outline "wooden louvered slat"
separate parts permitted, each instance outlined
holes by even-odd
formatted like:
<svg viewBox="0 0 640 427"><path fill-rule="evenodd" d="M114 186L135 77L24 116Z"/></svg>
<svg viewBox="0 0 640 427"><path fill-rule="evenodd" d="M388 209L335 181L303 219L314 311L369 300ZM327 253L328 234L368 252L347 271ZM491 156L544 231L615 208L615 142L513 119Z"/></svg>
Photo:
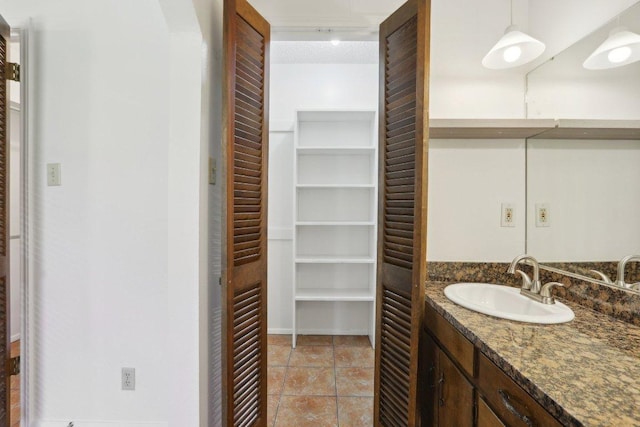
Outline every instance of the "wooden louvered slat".
<svg viewBox="0 0 640 427"><path fill-rule="evenodd" d="M417 381L419 334L424 308L424 283L426 276L427 131L428 127L426 86L428 65L429 0L410 0L382 24L380 30L380 143L378 265L376 311L377 320L374 422L376 426L401 427L420 425L417 397Z"/></svg>
<svg viewBox="0 0 640 427"><path fill-rule="evenodd" d="M262 322L261 312L262 294L263 290L260 281L239 293L234 298L233 315L233 347L232 351L233 357L233 399L235 406L233 415L234 425L242 425L246 421L253 420L258 413L253 411L260 406L259 385L264 379L265 375L262 364L260 363L262 343L262 338L259 329L255 327Z"/></svg>
<svg viewBox="0 0 640 427"><path fill-rule="evenodd" d="M268 117L268 65L270 30L269 25L246 0L224 0L225 85L223 114L224 134L223 155L226 179L224 183L225 200L223 237L225 242L223 254L224 264L224 313L223 332L226 336L223 352L223 419L226 426L260 426L266 424L266 366L267 204Z"/></svg>
<svg viewBox="0 0 640 427"><path fill-rule="evenodd" d="M387 362L384 371L380 373L382 377L380 394L386 397L387 412L386 417L396 425L409 425L408 418L409 402L411 398L410 393L410 355L411 346L406 344L411 341L411 296L387 289L383 291L382 311L381 346L380 351L382 360Z"/></svg>

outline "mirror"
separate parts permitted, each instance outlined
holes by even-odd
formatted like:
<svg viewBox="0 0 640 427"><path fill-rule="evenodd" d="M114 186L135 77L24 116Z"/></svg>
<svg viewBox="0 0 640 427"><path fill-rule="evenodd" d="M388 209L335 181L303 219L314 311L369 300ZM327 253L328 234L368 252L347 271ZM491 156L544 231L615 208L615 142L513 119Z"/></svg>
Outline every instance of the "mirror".
<svg viewBox="0 0 640 427"><path fill-rule="evenodd" d="M612 29L623 26L640 35L640 1L625 11L618 17L576 43L527 75L527 118L557 118L558 129L527 140L527 252L535 255L546 267L558 268L578 277L599 283L606 283L592 269L599 270L615 281L617 262L626 255L640 254L640 129L640 61L617 68L593 71L583 68L583 62L608 36ZM628 283L640 282L640 266L630 262L624 279Z"/></svg>

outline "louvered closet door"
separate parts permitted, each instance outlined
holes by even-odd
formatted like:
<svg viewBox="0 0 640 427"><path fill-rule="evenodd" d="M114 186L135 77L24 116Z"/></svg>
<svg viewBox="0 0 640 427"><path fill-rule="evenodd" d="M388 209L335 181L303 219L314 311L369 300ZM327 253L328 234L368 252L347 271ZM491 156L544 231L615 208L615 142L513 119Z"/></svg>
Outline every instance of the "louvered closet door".
<svg viewBox="0 0 640 427"><path fill-rule="evenodd" d="M267 171L268 149L268 65L270 26L245 0L225 0L224 25L225 63L224 135L223 152L226 176L225 184L226 204L224 209L223 276L223 335L223 382L223 418L228 426L266 426L267 408L267 346L266 342L267 334Z"/></svg>
<svg viewBox="0 0 640 427"><path fill-rule="evenodd" d="M9 145L9 96L7 74L8 50L9 46L10 28L0 15L0 360L6 362L0 368L0 427L9 426L10 403L9 399L10 381L10 375L5 368L10 357L10 344L9 321L10 317L9 274L9 157L10 150Z"/></svg>
<svg viewBox="0 0 640 427"><path fill-rule="evenodd" d="M374 417L376 426L403 427L420 425L417 397L419 333L424 311L424 285L426 277L427 160L428 144L428 89L430 2L426 0L410 0L380 26L380 113L379 213L376 352L375 397Z"/></svg>

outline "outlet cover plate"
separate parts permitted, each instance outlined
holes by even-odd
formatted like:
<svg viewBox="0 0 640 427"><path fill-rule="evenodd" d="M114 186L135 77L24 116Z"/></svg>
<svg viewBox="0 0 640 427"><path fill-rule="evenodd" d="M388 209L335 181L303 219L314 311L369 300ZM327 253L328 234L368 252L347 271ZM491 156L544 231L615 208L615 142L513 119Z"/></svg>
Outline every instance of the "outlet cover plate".
<svg viewBox="0 0 640 427"><path fill-rule="evenodd" d="M535 209L536 227L550 227L550 209L548 203L539 203L535 205Z"/></svg>
<svg viewBox="0 0 640 427"><path fill-rule="evenodd" d="M121 382L122 384L122 390L135 390L135 368L131 368L123 367L122 370Z"/></svg>
<svg viewBox="0 0 640 427"><path fill-rule="evenodd" d="M516 227L515 218L515 205L511 203L502 203L501 208L501 227Z"/></svg>

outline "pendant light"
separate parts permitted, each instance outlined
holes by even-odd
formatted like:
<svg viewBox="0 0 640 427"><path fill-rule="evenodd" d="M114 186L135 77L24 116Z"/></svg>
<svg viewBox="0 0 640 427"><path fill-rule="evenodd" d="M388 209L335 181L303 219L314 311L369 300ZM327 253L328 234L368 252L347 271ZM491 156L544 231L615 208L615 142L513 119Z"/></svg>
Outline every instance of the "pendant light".
<svg viewBox="0 0 640 427"><path fill-rule="evenodd" d="M640 60L640 35L630 31L624 27L616 27L610 33L608 38L587 58L583 64L584 68L592 70L608 69L623 66Z"/></svg>
<svg viewBox="0 0 640 427"><path fill-rule="evenodd" d="M534 38L518 30L517 26L513 25L513 0L511 0L511 24L505 31L505 33L485 56L482 61L483 66L492 69L502 69L516 67L527 63L539 57L545 51L545 44Z"/></svg>

